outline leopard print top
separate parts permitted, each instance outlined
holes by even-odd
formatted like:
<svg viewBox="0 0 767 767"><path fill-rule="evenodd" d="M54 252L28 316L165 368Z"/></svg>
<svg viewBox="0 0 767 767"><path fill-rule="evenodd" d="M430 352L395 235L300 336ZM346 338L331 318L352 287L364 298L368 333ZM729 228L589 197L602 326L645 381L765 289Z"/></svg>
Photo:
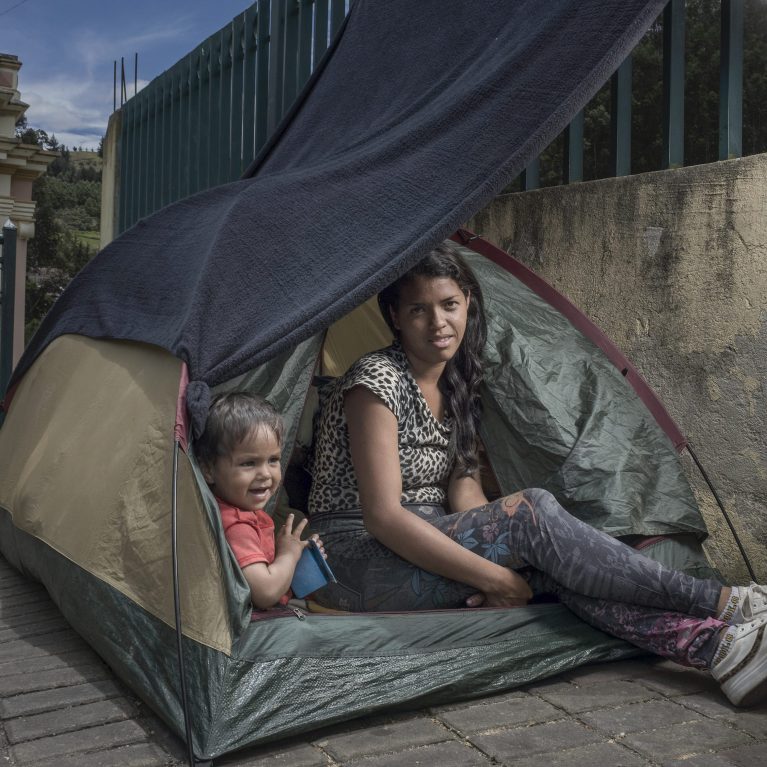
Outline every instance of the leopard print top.
<svg viewBox="0 0 767 767"><path fill-rule="evenodd" d="M311 468L313 477L308 506L310 515L360 509L360 501L349 448L348 431L343 405L345 392L356 386L364 386L381 399L397 418L400 463L402 476L402 503L445 504L447 486L452 467L447 451L453 422L449 416L440 423L433 415L409 370L407 357L396 341L392 346L363 356L344 375L331 385L330 391L323 397L319 422L315 430L314 455Z"/></svg>

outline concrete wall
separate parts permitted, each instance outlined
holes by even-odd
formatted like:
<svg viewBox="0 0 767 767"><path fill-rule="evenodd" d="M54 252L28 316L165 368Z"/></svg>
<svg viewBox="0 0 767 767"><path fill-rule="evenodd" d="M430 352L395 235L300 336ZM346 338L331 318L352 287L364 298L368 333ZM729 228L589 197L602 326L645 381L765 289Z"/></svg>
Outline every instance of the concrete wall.
<svg viewBox="0 0 767 767"><path fill-rule="evenodd" d="M639 368L683 430L718 489L761 582L767 581L767 213L767 154L739 160L500 196L468 225L533 268L591 316ZM683 459L711 533L706 551L727 577L743 581L747 574L731 534L688 456Z"/></svg>
<svg viewBox="0 0 767 767"><path fill-rule="evenodd" d="M106 247L116 236L119 224L120 155L119 151L122 117L122 111L118 110L112 113L109 119L107 131L103 143L100 231L100 249Z"/></svg>

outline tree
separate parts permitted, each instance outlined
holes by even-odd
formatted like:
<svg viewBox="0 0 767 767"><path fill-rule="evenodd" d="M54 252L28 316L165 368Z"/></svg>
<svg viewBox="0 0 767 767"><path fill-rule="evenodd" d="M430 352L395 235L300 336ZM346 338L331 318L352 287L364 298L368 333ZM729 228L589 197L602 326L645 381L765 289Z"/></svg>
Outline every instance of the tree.
<svg viewBox="0 0 767 767"><path fill-rule="evenodd" d="M36 145L42 148L49 140L47 133L43 130L39 129L35 129L29 126L26 116L22 116L16 121L15 128L15 136L20 139L22 144Z"/></svg>
<svg viewBox="0 0 767 767"><path fill-rule="evenodd" d="M73 160L69 149L57 141L55 134L36 130L34 143L49 149L55 147L59 154L49 166L46 173L34 181L33 198L36 203L35 237L29 241L27 266L25 335L28 340L39 325L43 317L74 276L94 255L100 216L100 171L93 161ZM28 132L32 130L25 124L17 127L17 131Z"/></svg>

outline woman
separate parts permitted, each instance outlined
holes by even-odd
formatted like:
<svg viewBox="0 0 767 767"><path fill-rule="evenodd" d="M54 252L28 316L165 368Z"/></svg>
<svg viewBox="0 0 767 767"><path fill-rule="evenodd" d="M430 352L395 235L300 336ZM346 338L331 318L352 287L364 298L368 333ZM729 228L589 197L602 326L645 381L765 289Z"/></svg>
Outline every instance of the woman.
<svg viewBox="0 0 767 767"><path fill-rule="evenodd" d="M593 626L683 664L710 670L732 702L748 706L767 694L767 589L757 585L732 588L672 571L568 514L546 490L530 489L488 503L479 480L479 386L482 379L481 356L487 336L481 288L453 244L446 241L378 297L381 310L396 339L391 347L363 356L333 386L324 402L316 432L313 484L309 502L312 524L325 541L339 583L320 592L323 605L350 610L412 610L467 606L517 607L525 605L534 594L555 593L566 606Z"/></svg>

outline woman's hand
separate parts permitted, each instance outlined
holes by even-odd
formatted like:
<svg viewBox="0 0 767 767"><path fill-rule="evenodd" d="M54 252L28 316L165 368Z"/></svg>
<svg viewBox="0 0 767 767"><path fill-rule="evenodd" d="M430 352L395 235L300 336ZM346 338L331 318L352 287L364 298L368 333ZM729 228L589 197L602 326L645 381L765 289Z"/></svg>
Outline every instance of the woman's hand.
<svg viewBox="0 0 767 767"><path fill-rule="evenodd" d="M521 607L526 605L533 595L529 585L525 579L513 570L506 569L508 576L492 590L486 590L484 594L484 607Z"/></svg>
<svg viewBox="0 0 767 767"><path fill-rule="evenodd" d="M508 570L510 577L505 585L498 591L479 592L468 597L465 603L467 607L524 607L532 597L532 592L526 580L512 570Z"/></svg>

